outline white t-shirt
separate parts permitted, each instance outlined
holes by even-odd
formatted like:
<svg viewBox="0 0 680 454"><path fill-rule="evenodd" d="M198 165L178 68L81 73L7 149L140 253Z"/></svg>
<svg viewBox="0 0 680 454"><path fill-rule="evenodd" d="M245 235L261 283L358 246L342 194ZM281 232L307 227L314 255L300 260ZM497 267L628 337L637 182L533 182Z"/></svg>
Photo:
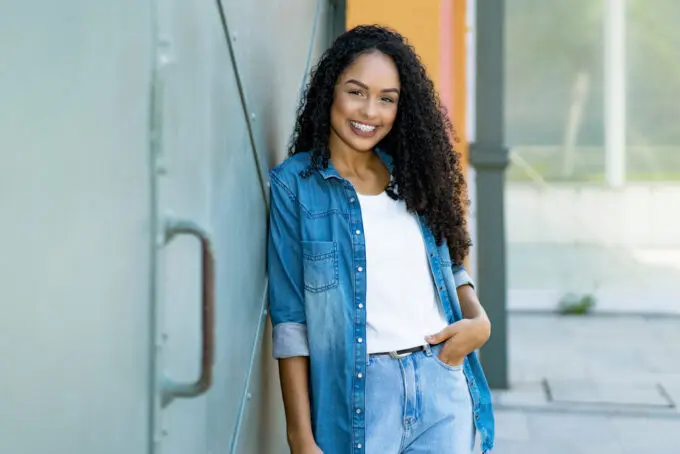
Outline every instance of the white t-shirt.
<svg viewBox="0 0 680 454"><path fill-rule="evenodd" d="M367 322L366 342L369 354L401 350L426 344L425 336L439 332L448 324L438 299L427 256L426 247L417 218L407 211L405 202L393 200L384 192L378 195L358 195L362 212L366 249L366 264L367 296L366 300Z"/></svg>

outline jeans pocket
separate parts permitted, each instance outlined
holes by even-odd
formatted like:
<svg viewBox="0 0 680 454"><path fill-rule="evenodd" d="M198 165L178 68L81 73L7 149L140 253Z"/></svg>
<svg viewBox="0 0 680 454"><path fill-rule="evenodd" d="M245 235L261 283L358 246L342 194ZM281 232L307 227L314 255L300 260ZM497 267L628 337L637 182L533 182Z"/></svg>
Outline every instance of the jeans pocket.
<svg viewBox="0 0 680 454"><path fill-rule="evenodd" d="M463 370L464 360L462 364L456 365L450 365L442 361L438 356L438 351L437 353L433 353L432 357L437 364L443 368L449 371L455 372L459 372Z"/></svg>

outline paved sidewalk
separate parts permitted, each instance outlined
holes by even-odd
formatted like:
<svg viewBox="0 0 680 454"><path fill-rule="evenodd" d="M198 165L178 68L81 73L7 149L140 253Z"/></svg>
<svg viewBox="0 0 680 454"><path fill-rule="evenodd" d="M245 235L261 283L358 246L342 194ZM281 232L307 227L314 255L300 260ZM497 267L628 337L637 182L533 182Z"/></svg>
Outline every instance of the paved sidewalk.
<svg viewBox="0 0 680 454"><path fill-rule="evenodd" d="M679 317L653 318L618 316L563 317L546 315L512 314L509 319L509 349L512 389L504 392L496 391L497 443L493 454L629 454L680 453L680 324Z"/></svg>

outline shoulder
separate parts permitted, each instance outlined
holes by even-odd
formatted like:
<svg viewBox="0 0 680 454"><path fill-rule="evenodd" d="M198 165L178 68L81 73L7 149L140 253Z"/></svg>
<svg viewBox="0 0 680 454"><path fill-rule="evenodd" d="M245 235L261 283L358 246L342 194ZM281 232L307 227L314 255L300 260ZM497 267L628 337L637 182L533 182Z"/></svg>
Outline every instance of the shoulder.
<svg viewBox="0 0 680 454"><path fill-rule="evenodd" d="M270 170L269 175L271 179L288 187L296 187L302 177L302 173L310 167L311 163L311 153L307 152L300 152L289 157L279 164Z"/></svg>
<svg viewBox="0 0 680 454"><path fill-rule="evenodd" d="M309 170L312 163L312 157L310 152L301 152L289 157L279 164L270 170L269 174L271 183L271 191L278 193L285 193L292 199L300 202L306 193L310 191L314 191L314 182L320 176L316 171L309 175L305 175L305 172Z"/></svg>

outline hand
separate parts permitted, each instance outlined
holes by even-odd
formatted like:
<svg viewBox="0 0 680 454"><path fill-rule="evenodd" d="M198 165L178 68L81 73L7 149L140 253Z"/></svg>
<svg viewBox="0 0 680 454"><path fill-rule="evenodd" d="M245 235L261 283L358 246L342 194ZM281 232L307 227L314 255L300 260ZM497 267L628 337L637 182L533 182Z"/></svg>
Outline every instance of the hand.
<svg viewBox="0 0 680 454"><path fill-rule="evenodd" d="M292 454L323 454L323 451L315 444L317 443L312 443L312 444L296 448L292 448L291 451Z"/></svg>
<svg viewBox="0 0 680 454"><path fill-rule="evenodd" d="M318 446L311 435L303 438L292 439L291 440L289 436L289 443L291 451L291 454L323 454L323 452Z"/></svg>
<svg viewBox="0 0 680 454"><path fill-rule="evenodd" d="M486 317L471 319L463 319L452 324L436 334L426 337L426 341L432 345L436 345L445 342L438 356L441 361L448 365L455 366L462 364L466 356L486 343L490 335L490 323Z"/></svg>

